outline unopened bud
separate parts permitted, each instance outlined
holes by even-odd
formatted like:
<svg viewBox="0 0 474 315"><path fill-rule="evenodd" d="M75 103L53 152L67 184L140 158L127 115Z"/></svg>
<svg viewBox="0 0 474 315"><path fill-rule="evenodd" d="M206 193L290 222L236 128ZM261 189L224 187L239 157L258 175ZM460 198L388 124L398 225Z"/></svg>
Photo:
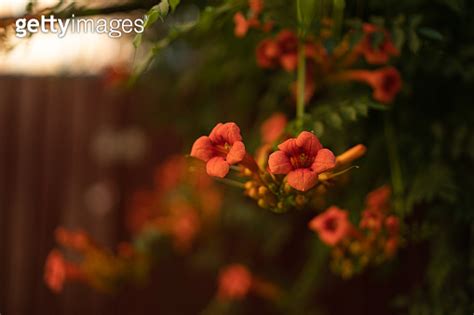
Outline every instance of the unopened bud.
<svg viewBox="0 0 474 315"><path fill-rule="evenodd" d="M250 197L254 199L257 199L258 197L258 192L257 188L254 187L252 188L248 191L249 198Z"/></svg>
<svg viewBox="0 0 474 315"><path fill-rule="evenodd" d="M307 203L307 199L304 195L298 194L295 199L295 201L296 205L300 207L303 206Z"/></svg>
<svg viewBox="0 0 474 315"><path fill-rule="evenodd" d="M293 189L286 181L283 188L283 189L285 193L289 194L290 193L294 190Z"/></svg>
<svg viewBox="0 0 474 315"><path fill-rule="evenodd" d="M250 169L246 168L244 168L243 174L245 175L243 176L251 177L253 173L252 172Z"/></svg>
<svg viewBox="0 0 474 315"><path fill-rule="evenodd" d="M258 189L258 194L261 196L265 196L268 192L269 191L267 187L263 186L260 186Z"/></svg>
<svg viewBox="0 0 474 315"><path fill-rule="evenodd" d="M252 181L247 181L246 183L245 181L244 187L246 190L250 190L254 185L254 182Z"/></svg>
<svg viewBox="0 0 474 315"><path fill-rule="evenodd" d="M257 203L258 203L258 206L262 208L267 208L268 204L267 203L264 199L260 198L262 199L259 199Z"/></svg>
<svg viewBox="0 0 474 315"><path fill-rule="evenodd" d="M354 242L350 245L349 250L350 250L352 254L356 255L360 253L361 251L361 247L359 242Z"/></svg>

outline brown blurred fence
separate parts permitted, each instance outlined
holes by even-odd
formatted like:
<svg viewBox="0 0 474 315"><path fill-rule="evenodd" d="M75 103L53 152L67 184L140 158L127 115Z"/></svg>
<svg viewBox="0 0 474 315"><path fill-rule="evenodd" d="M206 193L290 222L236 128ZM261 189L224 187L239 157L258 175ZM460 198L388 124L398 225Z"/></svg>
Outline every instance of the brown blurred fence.
<svg viewBox="0 0 474 315"><path fill-rule="evenodd" d="M59 225L74 228L84 228L105 245L115 244L121 233L121 215L124 191L130 182L118 166L101 163L92 153L91 144L103 126L119 128L127 124L131 103L130 93L120 93L104 88L99 79L91 77L65 78L45 77L41 78L13 77L0 77L0 296L0 314L5 315L40 314L105 314L105 301L87 289L79 287L68 288L64 294L55 296L43 284L43 267L45 258L54 244L53 231ZM101 189L110 190L108 198L101 196Z"/></svg>

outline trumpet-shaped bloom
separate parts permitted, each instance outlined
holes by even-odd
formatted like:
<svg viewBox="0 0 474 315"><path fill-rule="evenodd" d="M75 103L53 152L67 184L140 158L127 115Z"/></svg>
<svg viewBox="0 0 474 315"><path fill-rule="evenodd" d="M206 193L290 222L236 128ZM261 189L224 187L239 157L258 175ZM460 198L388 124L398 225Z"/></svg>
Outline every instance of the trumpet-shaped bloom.
<svg viewBox="0 0 474 315"><path fill-rule="evenodd" d="M206 169L209 175L222 178L228 174L230 166L231 165L241 162L244 158L246 153L245 146L242 140L239 127L234 122L230 122L224 124L220 123L214 127L209 136L203 136L197 139L192 146L191 155L192 156L201 160L207 162Z"/></svg>
<svg viewBox="0 0 474 315"><path fill-rule="evenodd" d="M258 45L256 51L256 55L257 63L260 67L265 68L273 68L278 65L280 53L280 49L277 43L272 39L263 39Z"/></svg>
<svg viewBox="0 0 474 315"><path fill-rule="evenodd" d="M288 71L292 71L296 69L298 61L297 62L298 46L298 39L295 33L289 30L283 30L278 34L276 39L280 50L280 61L281 65L284 69Z"/></svg>
<svg viewBox="0 0 474 315"><path fill-rule="evenodd" d="M48 256L46 261L44 275L44 280L47 285L53 292L58 293L62 291L63 286L66 276L66 267L64 259L61 253L56 250L52 250Z"/></svg>
<svg viewBox="0 0 474 315"><path fill-rule="evenodd" d="M388 62L391 56L398 56L399 52L394 45L387 31L378 28L374 25L366 23L363 26L364 35L356 50L361 53L369 64L383 64ZM375 43L375 35L379 34L381 35L381 39Z"/></svg>
<svg viewBox="0 0 474 315"><path fill-rule="evenodd" d="M83 273L77 265L71 263L66 261L63 256L58 250L54 249L49 254L46 260L44 271L44 280L46 284L53 292L58 293L62 291L65 282L66 280L87 281Z"/></svg>
<svg viewBox="0 0 474 315"><path fill-rule="evenodd" d="M335 166L335 156L330 150L323 148L317 137L313 134L304 130L298 137L289 139L282 143L278 146L279 150L270 155L268 164L271 173L276 174L287 174L287 180L289 185L294 188L301 191L306 191L314 187L318 180L318 174L331 169Z"/></svg>
<svg viewBox="0 0 474 315"><path fill-rule="evenodd" d="M218 291L218 296L223 299L236 300L244 298L249 292L251 288L253 280L252 279L252 275L244 265L238 264L234 264L228 266L220 272L219 276Z"/></svg>
<svg viewBox="0 0 474 315"><path fill-rule="evenodd" d="M385 185L371 192L367 195L366 202L367 207L374 210L379 211L383 211L388 210L391 193L391 188L387 185Z"/></svg>
<svg viewBox="0 0 474 315"><path fill-rule="evenodd" d="M373 98L378 101L384 103L388 103L392 102L395 97L401 89L402 83L401 77L397 69L393 67L387 67L377 70L373 71L363 70L357 70L349 71L345 74L343 76L345 79L354 80L366 83L372 87L373 91Z"/></svg>
<svg viewBox="0 0 474 315"><path fill-rule="evenodd" d="M286 116L282 113L275 113L270 117L262 123L261 130L262 139L264 143L272 143L280 138L283 134L285 130L287 124L287 120Z"/></svg>
<svg viewBox="0 0 474 315"><path fill-rule="evenodd" d="M332 206L323 213L319 215L312 219L309 223L309 228L317 233L322 241L327 244L333 246L337 244L349 234L351 230L351 225L348 219L348 215L347 211L340 209L336 206Z"/></svg>
<svg viewBox="0 0 474 315"><path fill-rule="evenodd" d="M257 16L263 11L264 5L264 1L262 0L249 0L249 6L252 11L252 13L256 16Z"/></svg>
<svg viewBox="0 0 474 315"><path fill-rule="evenodd" d="M237 12L234 16L234 22L235 24L234 33L236 37L243 37L247 34L249 27L249 23L241 12Z"/></svg>

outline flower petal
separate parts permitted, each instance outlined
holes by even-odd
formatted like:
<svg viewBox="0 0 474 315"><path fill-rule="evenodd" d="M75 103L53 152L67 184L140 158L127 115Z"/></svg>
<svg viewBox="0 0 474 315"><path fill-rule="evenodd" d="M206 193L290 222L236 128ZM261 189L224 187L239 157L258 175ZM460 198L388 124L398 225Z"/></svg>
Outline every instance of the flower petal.
<svg viewBox="0 0 474 315"><path fill-rule="evenodd" d="M296 69L297 65L297 54L295 53L288 53L290 54L285 54L280 57L280 61L281 65L286 71L290 72Z"/></svg>
<svg viewBox="0 0 474 315"><path fill-rule="evenodd" d="M332 206L324 212L312 219L309 223L309 228L317 233L322 241L328 245L333 246L340 242L344 238L348 235L351 229L351 225L348 219L348 215L347 211L340 209L336 206Z"/></svg>
<svg viewBox="0 0 474 315"><path fill-rule="evenodd" d="M191 151L191 156L199 159L206 162L210 159L215 155L215 151L210 139L206 136L202 136L196 140L193 145Z"/></svg>
<svg viewBox="0 0 474 315"><path fill-rule="evenodd" d="M318 138L312 133L307 131L304 131L300 133L296 139L296 144L303 149L305 153L309 156L314 157L318 152L318 151L322 149L322 146Z"/></svg>
<svg viewBox="0 0 474 315"><path fill-rule="evenodd" d="M226 161L230 164L234 164L238 163L242 161L246 153L245 144L241 141L236 141L232 146L228 154L227 153Z"/></svg>
<svg viewBox="0 0 474 315"><path fill-rule="evenodd" d="M271 173L276 174L287 174L291 171L293 170L290 160L284 151L276 151L269 156L268 165Z"/></svg>
<svg viewBox="0 0 474 315"><path fill-rule="evenodd" d="M208 175L221 178L225 177L228 174L229 170L229 164L221 157L214 157L208 161L206 166L206 170L208 174Z"/></svg>
<svg viewBox="0 0 474 315"><path fill-rule="evenodd" d="M322 149L317 152L317 155L312 165L312 170L313 170L317 173L321 173L325 171L329 170L335 167L336 163L336 159L333 153L333 152L328 149Z"/></svg>
<svg viewBox="0 0 474 315"><path fill-rule="evenodd" d="M296 155L298 155L300 150L297 144L296 145L296 140L295 138L291 138L278 145L278 148L282 151L291 156Z"/></svg>
<svg viewBox="0 0 474 315"><path fill-rule="evenodd" d="M229 122L224 124L220 123L216 125L209 135L209 137L214 144L220 144L227 143L231 145L236 141L243 141L240 133L240 129L234 122Z"/></svg>
<svg viewBox="0 0 474 315"><path fill-rule="evenodd" d="M309 169L304 168L300 168L292 171L288 173L287 180L289 185L294 188L300 191L306 191L312 188L317 184L318 178L317 173Z"/></svg>

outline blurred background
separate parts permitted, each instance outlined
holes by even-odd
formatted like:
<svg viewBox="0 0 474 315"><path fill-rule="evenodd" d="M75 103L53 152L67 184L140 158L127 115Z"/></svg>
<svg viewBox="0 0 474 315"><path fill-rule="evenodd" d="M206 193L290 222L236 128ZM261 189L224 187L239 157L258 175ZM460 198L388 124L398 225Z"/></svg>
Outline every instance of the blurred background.
<svg viewBox="0 0 474 315"><path fill-rule="evenodd" d="M172 154L189 152L193 139L208 132L216 121L237 121L248 137L250 149L256 147L260 123L277 109L294 116L294 108L287 89L292 79L285 75L270 75L255 66L255 40L244 42L232 38L233 25L230 18L217 20L216 32L207 32L209 28L178 40L162 51L159 60L132 88L125 83L145 55L134 49L132 35L114 39L98 34L70 34L59 40L56 35L38 34L25 41L2 33L0 59L0 315L45 314L199 314L216 291L215 274L211 272L195 273L179 254L170 254L140 287L126 286L116 294L98 293L83 285L69 283L61 295L53 294L44 283L44 261L55 243L54 232L58 226L85 230L101 245L110 248L132 236L126 221L131 196L138 190L152 185L156 166ZM408 231L415 241L405 246L394 262L378 271L373 270L346 281L326 273L324 284L309 300L329 314L462 314L474 300L472 289L474 228L470 193L473 152L472 85L474 81L472 5L466 1L406 1L368 2L365 11L358 5L347 4L347 10L366 18L373 15L392 17L401 12L407 15L425 13L425 25L439 26L445 38L442 42L419 39L418 46L407 34L405 52L410 54L399 64L406 88L390 117L398 127L408 189L425 187L430 178L421 178L440 165L441 183L416 201L417 212L408 218L415 228ZM234 191L224 190L232 206L226 219L235 221L232 231L221 237L227 247L235 246L237 254L228 249L223 260L235 257L255 258L262 266L260 272L267 272L285 283L302 269L309 237L303 233L309 217L293 215L287 220L269 214L255 213L256 207L248 201L235 201L242 196ZM389 177L385 154L383 127L384 112L371 110L371 116L362 122L330 117L321 138L339 153L350 144L363 143L374 148L360 168L372 166L372 174L354 179L354 199L348 205L361 205L366 193ZM182 6L166 23L157 27L150 40L155 40L178 24L199 19L204 13L204 4L184 0ZM25 15L26 0L0 0L0 19ZM250 298L241 314L277 314L260 301ZM95 6L112 5L112 1L85 1L84 4ZM236 226L244 226L241 248L234 243L239 235ZM55 0L37 0L38 8L51 6ZM273 244L261 232L275 231ZM446 146L453 150L457 142L459 153L443 152ZM287 231L288 221L302 228ZM306 314L322 314L314 306ZM269 251L260 255L257 244ZM204 253L207 260L215 259L212 253ZM277 270L286 270L288 274L279 274ZM138 9L133 16L144 13ZM393 311L394 305L403 311ZM400 293L411 296L399 298Z"/></svg>

